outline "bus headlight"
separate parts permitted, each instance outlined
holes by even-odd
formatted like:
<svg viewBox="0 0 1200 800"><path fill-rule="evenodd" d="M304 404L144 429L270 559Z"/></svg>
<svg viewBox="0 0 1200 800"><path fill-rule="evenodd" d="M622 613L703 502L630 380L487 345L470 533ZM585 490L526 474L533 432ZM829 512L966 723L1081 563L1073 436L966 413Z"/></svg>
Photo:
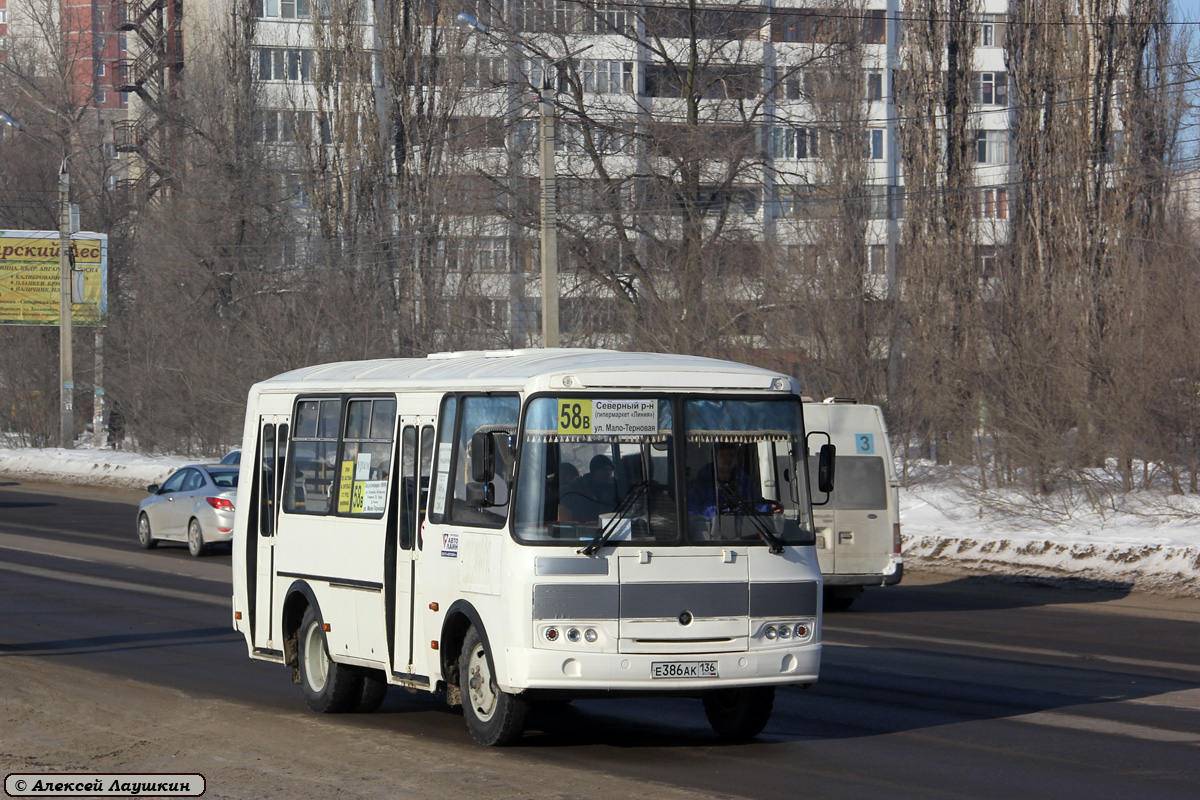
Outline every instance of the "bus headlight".
<svg viewBox="0 0 1200 800"><path fill-rule="evenodd" d="M557 641L559 637L559 633L557 628L552 627L545 629L545 637L548 641L553 642Z"/></svg>
<svg viewBox="0 0 1200 800"><path fill-rule="evenodd" d="M598 634L596 630L589 627L584 633L584 638L586 642L591 643L595 643L598 639Z"/></svg>
<svg viewBox="0 0 1200 800"><path fill-rule="evenodd" d="M581 632L576 628L569 628L566 634L566 638L573 643L578 643L581 638Z"/></svg>
<svg viewBox="0 0 1200 800"><path fill-rule="evenodd" d="M778 634L777 630L774 625L769 625L765 631L765 637L769 640L773 640L777 638Z"/></svg>

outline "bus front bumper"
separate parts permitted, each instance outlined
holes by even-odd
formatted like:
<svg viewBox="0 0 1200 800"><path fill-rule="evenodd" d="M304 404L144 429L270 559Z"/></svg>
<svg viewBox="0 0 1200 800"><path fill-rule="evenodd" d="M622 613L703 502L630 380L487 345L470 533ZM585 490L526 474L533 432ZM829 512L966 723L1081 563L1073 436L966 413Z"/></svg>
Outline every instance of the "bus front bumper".
<svg viewBox="0 0 1200 800"><path fill-rule="evenodd" d="M812 684L818 677L822 644L818 642L792 648L761 649L729 653L699 654L650 654L596 653L528 648L507 648L508 685L500 688L510 692L539 689L595 691L697 692L719 688L766 685ZM689 677L669 677L669 673L691 673ZM665 677L654 677L656 672Z"/></svg>

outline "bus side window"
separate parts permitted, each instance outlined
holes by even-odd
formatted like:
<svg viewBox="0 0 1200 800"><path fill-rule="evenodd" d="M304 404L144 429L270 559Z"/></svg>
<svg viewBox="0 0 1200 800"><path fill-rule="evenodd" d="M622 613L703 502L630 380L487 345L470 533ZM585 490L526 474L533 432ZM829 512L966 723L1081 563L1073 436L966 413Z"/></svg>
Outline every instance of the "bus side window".
<svg viewBox="0 0 1200 800"><path fill-rule="evenodd" d="M458 397L453 395L449 395L444 398L439 419L439 431L436 450L436 478L430 492L431 507L428 512L431 523L444 523L449 507L449 488L451 476L451 466L457 419Z"/></svg>
<svg viewBox="0 0 1200 800"><path fill-rule="evenodd" d="M275 504L275 496L274 491L276 467L276 429L274 424L263 424L260 440L260 472L258 496L260 511L259 533L263 536L274 536Z"/></svg>
<svg viewBox="0 0 1200 800"><path fill-rule="evenodd" d="M417 432L414 426L404 426L401 439L401 466L399 508L399 547L403 550L410 550L413 546L413 533L417 504L416 481L416 460Z"/></svg>
<svg viewBox="0 0 1200 800"><path fill-rule="evenodd" d="M417 517L416 527L418 540L417 544L419 549L423 547L422 526L426 516L435 439L435 431L433 426L424 426L421 431L419 452L420 456L419 469L417 476L417 501L415 510Z"/></svg>

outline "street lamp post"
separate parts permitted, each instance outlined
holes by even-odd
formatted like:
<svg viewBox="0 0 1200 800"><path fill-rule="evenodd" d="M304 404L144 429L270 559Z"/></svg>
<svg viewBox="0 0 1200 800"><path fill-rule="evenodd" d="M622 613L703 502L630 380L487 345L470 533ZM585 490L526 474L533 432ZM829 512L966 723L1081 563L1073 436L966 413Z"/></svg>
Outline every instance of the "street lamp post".
<svg viewBox="0 0 1200 800"><path fill-rule="evenodd" d="M550 65L543 75L543 86L538 93L540 116L539 136L540 140L540 245L542 317L541 324L543 348L559 347L559 301L557 227L556 170L554 149L556 117L552 96L554 89L550 70L562 63L564 59ZM469 14L459 13L455 22L462 28L475 31L495 39L488 27Z"/></svg>
<svg viewBox="0 0 1200 800"><path fill-rule="evenodd" d="M73 361L73 336L72 313L73 286L71 260L71 232L70 179L68 167L69 154L63 156L59 176L59 233L60 253L59 257L60 279L59 303L60 309L60 446L66 449L74 448ZM22 130L21 125L8 114L0 112L0 123L26 135L48 149L54 149L37 137Z"/></svg>

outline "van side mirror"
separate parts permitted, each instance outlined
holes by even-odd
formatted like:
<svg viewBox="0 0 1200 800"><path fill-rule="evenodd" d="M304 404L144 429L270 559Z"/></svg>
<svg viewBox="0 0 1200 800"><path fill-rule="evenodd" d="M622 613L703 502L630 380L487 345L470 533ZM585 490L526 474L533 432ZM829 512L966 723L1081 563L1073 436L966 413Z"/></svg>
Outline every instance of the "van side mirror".
<svg viewBox="0 0 1200 800"><path fill-rule="evenodd" d="M466 504L472 508L487 508L495 505L495 489L493 484L489 482L468 482L466 485Z"/></svg>
<svg viewBox="0 0 1200 800"><path fill-rule="evenodd" d="M485 484L493 480L495 475L495 441L492 433L479 431L472 435L469 447L469 451L471 466L471 477L472 481Z"/></svg>
<svg viewBox="0 0 1200 800"><path fill-rule="evenodd" d="M832 444L826 444L821 446L819 453L818 466L818 489L823 493L831 493L834 488L835 467L836 447Z"/></svg>

